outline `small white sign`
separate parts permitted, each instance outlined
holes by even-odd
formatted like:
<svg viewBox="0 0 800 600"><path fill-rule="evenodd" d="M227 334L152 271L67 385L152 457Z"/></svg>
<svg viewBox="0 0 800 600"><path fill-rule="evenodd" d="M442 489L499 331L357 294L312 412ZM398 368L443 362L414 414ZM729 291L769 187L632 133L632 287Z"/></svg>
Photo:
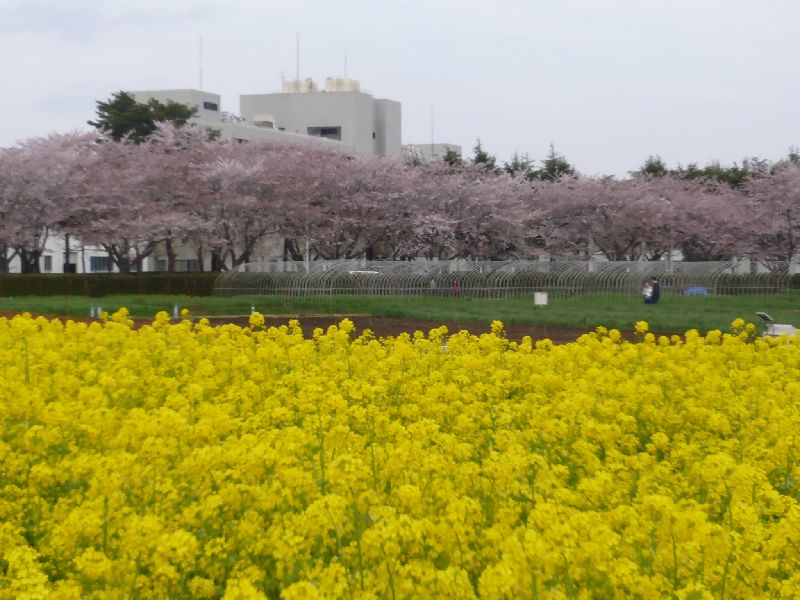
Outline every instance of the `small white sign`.
<svg viewBox="0 0 800 600"><path fill-rule="evenodd" d="M777 337L781 335L787 335L791 336L797 334L797 329L793 325L789 324L783 324L771 323L767 325L765 333L766 336L772 336Z"/></svg>
<svg viewBox="0 0 800 600"><path fill-rule="evenodd" d="M548 292L534 292L534 306L544 306L548 305Z"/></svg>

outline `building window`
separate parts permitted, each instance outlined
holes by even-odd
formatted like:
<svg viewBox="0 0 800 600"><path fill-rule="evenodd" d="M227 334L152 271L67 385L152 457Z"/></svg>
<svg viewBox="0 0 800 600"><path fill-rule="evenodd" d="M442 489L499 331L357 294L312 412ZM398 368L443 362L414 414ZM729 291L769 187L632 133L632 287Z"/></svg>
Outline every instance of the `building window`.
<svg viewBox="0 0 800 600"><path fill-rule="evenodd" d="M108 256L91 256L90 259L90 272L110 272L112 265L111 258Z"/></svg>
<svg viewBox="0 0 800 600"><path fill-rule="evenodd" d="M44 272L48 273L52 272L52 256L45 255L43 258L44 258L44 263L43 268Z"/></svg>
<svg viewBox="0 0 800 600"><path fill-rule="evenodd" d="M311 136L316 136L338 141L341 141L341 126L332 127L334 126L321 126L317 127L307 127L307 134Z"/></svg>
<svg viewBox="0 0 800 600"><path fill-rule="evenodd" d="M213 102L208 101L204 101L203 104L203 108L206 110L214 111L218 111L219 109L218 104Z"/></svg>

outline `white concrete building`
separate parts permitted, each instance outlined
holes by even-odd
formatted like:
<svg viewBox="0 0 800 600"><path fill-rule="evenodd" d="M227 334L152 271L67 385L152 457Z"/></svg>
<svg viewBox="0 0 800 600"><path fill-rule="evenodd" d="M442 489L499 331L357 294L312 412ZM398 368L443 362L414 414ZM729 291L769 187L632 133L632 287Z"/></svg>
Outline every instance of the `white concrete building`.
<svg viewBox="0 0 800 600"><path fill-rule="evenodd" d="M170 101L186 105L197 110L194 116L189 121L193 123L204 125L212 124L221 122L220 95L194 89L175 89L171 90L159 90L135 91L127 92L139 103L146 103L153 98L162 103Z"/></svg>
<svg viewBox="0 0 800 600"><path fill-rule="evenodd" d="M113 262L107 252L100 247L82 244L75 236L68 236L55 232L50 232L45 245L45 249L39 260L40 269L41 273L62 273L66 272L87 273L96 273L111 272L115 270ZM19 273L21 269L19 257L13 257L8 265L11 273ZM69 252L67 255L67 240L69 240Z"/></svg>
<svg viewBox="0 0 800 600"><path fill-rule="evenodd" d="M327 78L324 92L311 79L286 81L280 93L240 95L241 118L222 111L220 95L196 89L146 90L129 92L137 102L145 103L152 99L162 102L172 101L185 104L198 110L189 122L219 131L221 139L244 141L264 140L292 144L312 144L346 152L370 156L397 156L401 154L401 104L389 99L375 99L371 94L361 91L359 83L353 79Z"/></svg>
<svg viewBox="0 0 800 600"><path fill-rule="evenodd" d="M253 125L242 121L231 120L212 125L200 124L220 132L220 139L244 142L249 141L267 141L292 145L310 145L322 147L351 154L355 152L354 147L350 144L345 143L321 137L310 136L281 130Z"/></svg>
<svg viewBox="0 0 800 600"><path fill-rule="evenodd" d="M249 94L240 96L240 112L245 121L251 125L300 135L324 138L350 145L356 154L371 156L398 156L401 152L401 103L392 100L375 98L370 94L362 91L356 80L328 78L324 91L319 91L312 80L296 80L285 82L281 93Z"/></svg>
<svg viewBox="0 0 800 600"><path fill-rule="evenodd" d="M198 251L198 246L192 242L178 245L174 250L176 254L175 267L175 272L210 271L212 267L211 255L207 250L201 254ZM283 257L284 237L274 232L266 234L253 250L250 261L257 262L280 261ZM164 243L158 243L152 255L144 261L145 271L166 271L168 267L168 259ZM202 265L200 261L202 255Z"/></svg>
<svg viewBox="0 0 800 600"><path fill-rule="evenodd" d="M174 90L149 90L128 92L137 102L145 103L152 99L164 103L171 101L180 103L196 109L196 114L189 120L193 124L218 131L221 139L241 141L269 141L297 145L314 145L349 153L356 152L352 144L323 137L294 132L275 126L275 122L248 123L243 119L221 110L221 100L219 95L195 89L176 89Z"/></svg>

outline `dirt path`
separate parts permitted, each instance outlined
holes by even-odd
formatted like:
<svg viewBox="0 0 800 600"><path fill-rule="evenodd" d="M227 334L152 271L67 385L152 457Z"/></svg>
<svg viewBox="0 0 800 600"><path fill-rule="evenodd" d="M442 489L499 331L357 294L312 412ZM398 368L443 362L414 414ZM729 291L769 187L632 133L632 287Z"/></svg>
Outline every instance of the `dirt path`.
<svg viewBox="0 0 800 600"><path fill-rule="evenodd" d="M333 324L337 324L346 317L353 321L358 335L365 329L370 329L376 337L396 336L404 332L422 331L427 334L433 328L446 325L451 334L465 329L475 334L489 332L489 324L482 324L471 322L448 321L444 322L377 317L366 315L314 315L297 317L279 316L266 316L266 326L278 326L287 324L291 318L298 318L305 334L309 336L316 326L324 329ZM519 340L528 335L534 340L547 338L556 343L569 343L588 331L584 328L570 327L559 327L539 325L517 325L509 324L505 326L508 339ZM248 316L225 316L223 317L207 317L212 325L235 324L245 326L248 322ZM87 317L79 317L51 315L44 315L50 318L59 318L88 323L97 320ZM150 322L150 318L135 318L136 325L140 326ZM633 339L633 331L623 331L623 338ZM0 311L0 317L12 317L15 313Z"/></svg>

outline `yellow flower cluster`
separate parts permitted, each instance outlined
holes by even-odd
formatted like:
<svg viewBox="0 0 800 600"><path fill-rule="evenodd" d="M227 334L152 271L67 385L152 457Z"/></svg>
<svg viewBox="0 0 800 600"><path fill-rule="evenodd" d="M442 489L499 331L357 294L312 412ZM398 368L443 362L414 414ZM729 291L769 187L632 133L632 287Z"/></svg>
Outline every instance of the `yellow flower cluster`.
<svg viewBox="0 0 800 600"><path fill-rule="evenodd" d="M351 321L304 338L298 324L270 329L254 314L251 328L171 321L165 312L137 330L123 311L98 324L23 317L0 319L0 598L487 598L794 598L800 585L800 342L795 339L754 339L742 322L734 332L656 339L643 323L641 343L624 342L618 331L601 328L569 345L508 341L499 322L481 337L439 329L377 341L368 332L355 340Z"/></svg>

